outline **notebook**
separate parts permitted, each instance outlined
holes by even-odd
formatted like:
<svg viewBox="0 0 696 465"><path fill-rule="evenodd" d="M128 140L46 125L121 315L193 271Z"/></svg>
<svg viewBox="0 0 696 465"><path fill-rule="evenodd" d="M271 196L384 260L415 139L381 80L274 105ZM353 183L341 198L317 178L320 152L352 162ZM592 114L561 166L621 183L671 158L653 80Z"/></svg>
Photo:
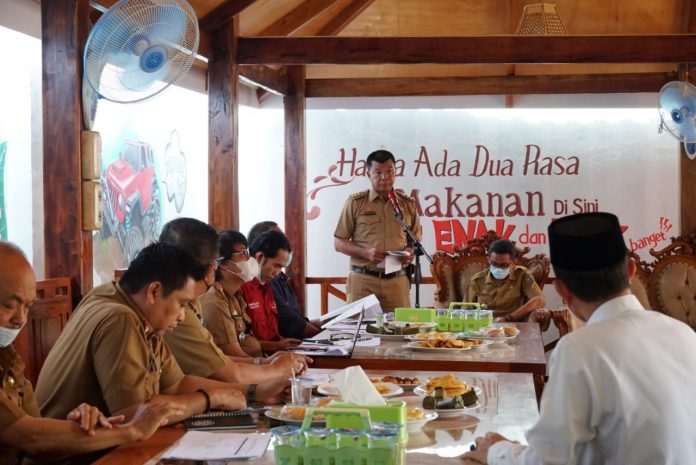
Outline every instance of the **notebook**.
<svg viewBox="0 0 696 465"><path fill-rule="evenodd" d="M256 428L257 424L251 414L245 411L217 411L204 414L192 415L183 422L185 427L190 430L207 430L230 429L247 429Z"/></svg>

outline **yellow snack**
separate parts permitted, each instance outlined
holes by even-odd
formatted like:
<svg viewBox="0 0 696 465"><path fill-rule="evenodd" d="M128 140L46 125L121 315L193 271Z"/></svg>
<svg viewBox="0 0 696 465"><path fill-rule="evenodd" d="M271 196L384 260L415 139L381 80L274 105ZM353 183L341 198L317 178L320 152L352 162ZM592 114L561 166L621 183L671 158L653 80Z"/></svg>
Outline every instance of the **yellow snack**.
<svg viewBox="0 0 696 465"><path fill-rule="evenodd" d="M390 393L391 391L390 387L386 385L381 384L377 384L375 387L380 394L382 395Z"/></svg>
<svg viewBox="0 0 696 465"><path fill-rule="evenodd" d="M410 420L415 420L422 419L424 416L424 411L422 408L418 407L407 407L407 419Z"/></svg>
<svg viewBox="0 0 696 465"><path fill-rule="evenodd" d="M509 327L507 326L502 328L505 335L508 336L515 336L517 333L517 331L515 327Z"/></svg>
<svg viewBox="0 0 696 465"><path fill-rule="evenodd" d="M283 409L281 415L284 417L296 420L301 420L305 418L306 407L300 406L296 406L286 405Z"/></svg>
<svg viewBox="0 0 696 465"><path fill-rule="evenodd" d="M470 386L456 378L453 374L446 374L448 375L433 378L428 381L425 386L426 393L429 395L434 391L436 387L440 387L444 388L446 398L447 397L452 397L466 393L472 389Z"/></svg>

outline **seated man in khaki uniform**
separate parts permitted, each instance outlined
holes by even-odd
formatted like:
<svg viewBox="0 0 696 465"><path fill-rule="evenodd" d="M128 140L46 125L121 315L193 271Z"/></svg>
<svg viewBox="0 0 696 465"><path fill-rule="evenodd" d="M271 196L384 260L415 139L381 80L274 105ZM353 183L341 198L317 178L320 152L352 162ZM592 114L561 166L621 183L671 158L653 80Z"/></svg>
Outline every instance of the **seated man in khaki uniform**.
<svg viewBox="0 0 696 465"><path fill-rule="evenodd" d="M175 245L184 249L200 264L206 268L204 275L195 281L193 299L186 305L184 318L176 330L166 334L165 339L173 354L184 373L231 383L242 383L248 386L247 396L250 402L257 400L267 403L276 403L284 401L284 391L289 385L289 378L305 369L307 360L303 356L286 353L280 354L268 365L261 367L246 363L237 363L229 359L215 343L210 333L204 326L199 298L203 294L214 284L219 254L219 240L217 231L209 225L193 218L178 218L165 224L159 238L161 242Z"/></svg>
<svg viewBox="0 0 696 465"><path fill-rule="evenodd" d="M85 453L118 445L125 442L147 438L171 415L178 413L179 408L169 403L143 404L130 423L119 425L121 418L105 418L97 408L82 404L68 413L66 420L42 419L40 415L31 384L24 376L24 363L11 345L27 321L29 308L36 295L36 279L30 265L21 250L8 242L0 241L0 465L15 465L21 462L21 453L63 454L68 453Z"/></svg>
<svg viewBox="0 0 696 465"><path fill-rule="evenodd" d="M219 250L221 262L215 273L215 284L199 298L206 327L210 332L214 341L223 352L235 361L260 364L269 362L271 358L264 358L261 344L251 331L251 320L247 312L247 306L240 292L241 285L251 280L257 275L258 265L255 259L250 257L246 238L239 231L228 230L219 232L220 241Z"/></svg>
<svg viewBox="0 0 696 465"><path fill-rule="evenodd" d="M495 321L528 321L534 310L542 308L545 304L543 293L528 270L521 266L511 266L516 254L514 244L506 240L499 240L492 243L489 249L489 261L490 267L474 275L471 279L465 298L465 302L478 302L494 312Z"/></svg>
<svg viewBox="0 0 696 465"><path fill-rule="evenodd" d="M141 251L118 283L110 283L97 287L87 294L71 316L66 326L45 361L37 383L36 398L43 414L52 418L64 418L79 401L83 400L109 415L123 415L129 420L144 401L170 401L180 404L180 410L169 418L170 423L213 408L233 410L247 407L241 391L228 384L183 374L164 341L163 334L174 329L183 318L185 305L193 299L194 280L201 277L205 270L182 249L166 244L152 244ZM95 457L74 456L46 459L47 463L85 463Z"/></svg>

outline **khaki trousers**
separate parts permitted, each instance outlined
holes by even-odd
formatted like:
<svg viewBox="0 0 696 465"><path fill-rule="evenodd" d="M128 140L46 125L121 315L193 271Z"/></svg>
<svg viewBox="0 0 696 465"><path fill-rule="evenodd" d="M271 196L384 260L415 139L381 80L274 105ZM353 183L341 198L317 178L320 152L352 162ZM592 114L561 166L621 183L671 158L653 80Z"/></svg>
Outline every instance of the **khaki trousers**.
<svg viewBox="0 0 696 465"><path fill-rule="evenodd" d="M382 279L362 273L350 272L347 282L347 298L348 302L352 302L371 294L375 294L381 306L384 311L392 311L398 307L410 307L410 283L407 276L400 276L388 279Z"/></svg>

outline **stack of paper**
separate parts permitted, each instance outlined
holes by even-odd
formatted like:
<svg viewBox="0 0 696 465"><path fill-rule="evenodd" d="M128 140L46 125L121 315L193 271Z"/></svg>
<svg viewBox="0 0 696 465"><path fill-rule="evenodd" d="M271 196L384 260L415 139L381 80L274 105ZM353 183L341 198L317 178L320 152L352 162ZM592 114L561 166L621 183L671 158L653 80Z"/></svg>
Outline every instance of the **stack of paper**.
<svg viewBox="0 0 696 465"><path fill-rule="evenodd" d="M270 434L258 433L245 434L235 433L188 431L175 445L165 452L162 458L167 459L199 460L257 459L265 453L271 438Z"/></svg>

